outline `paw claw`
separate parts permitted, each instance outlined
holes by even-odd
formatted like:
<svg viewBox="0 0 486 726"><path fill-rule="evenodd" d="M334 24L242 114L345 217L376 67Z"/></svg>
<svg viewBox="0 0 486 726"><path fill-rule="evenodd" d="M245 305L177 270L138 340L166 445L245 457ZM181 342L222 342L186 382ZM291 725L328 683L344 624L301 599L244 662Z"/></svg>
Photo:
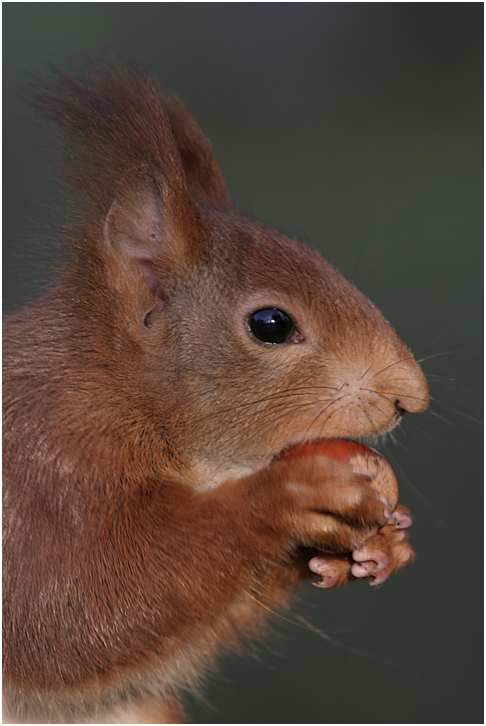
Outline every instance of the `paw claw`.
<svg viewBox="0 0 486 726"><path fill-rule="evenodd" d="M359 578L370 576L373 568L374 563L369 562L357 563L353 564L351 568L351 572L354 577Z"/></svg>
<svg viewBox="0 0 486 726"><path fill-rule="evenodd" d="M345 564L338 559L339 567L337 567L335 556L322 554L311 559L308 564L309 569L321 577L321 581L312 583L314 586L326 589L334 587L340 583L340 574L342 571L342 565Z"/></svg>
<svg viewBox="0 0 486 726"><path fill-rule="evenodd" d="M323 575L321 581L317 582L312 582L312 586L313 585L320 588L327 589L331 588L335 585L336 581L333 578L329 577L325 577Z"/></svg>
<svg viewBox="0 0 486 726"><path fill-rule="evenodd" d="M410 527L412 524L412 518L403 512L396 510L392 516L394 526L398 529L402 529Z"/></svg>
<svg viewBox="0 0 486 726"><path fill-rule="evenodd" d="M369 578L370 585L377 587L384 583L392 572L397 571L414 560L414 553L408 542L408 534L406 529L412 522L408 509L399 504L393 514L394 524L384 526L376 535L354 547L348 554L339 555L328 552L323 552L310 560L309 565L310 570L320 576L320 581L313 584L317 587L325 589L336 587L350 580L355 579Z"/></svg>
<svg viewBox="0 0 486 726"><path fill-rule="evenodd" d="M309 561L308 566L310 570L316 574L323 575L327 574L328 566L325 555L324 555L314 557Z"/></svg>
<svg viewBox="0 0 486 726"><path fill-rule="evenodd" d="M372 561L372 567L377 572L385 568L389 562L389 556L384 552L380 550L375 550L366 547L362 547L353 551L352 556L356 563L364 563L368 561Z"/></svg>
<svg viewBox="0 0 486 726"><path fill-rule="evenodd" d="M369 582L370 586L375 586L375 587L380 585L388 579L390 573L385 569L383 569Z"/></svg>

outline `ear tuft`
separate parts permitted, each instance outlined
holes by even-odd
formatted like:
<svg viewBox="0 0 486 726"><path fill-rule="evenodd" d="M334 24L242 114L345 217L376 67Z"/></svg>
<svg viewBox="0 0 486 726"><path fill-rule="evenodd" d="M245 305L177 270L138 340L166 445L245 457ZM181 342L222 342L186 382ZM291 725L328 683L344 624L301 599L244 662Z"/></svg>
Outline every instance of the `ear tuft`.
<svg viewBox="0 0 486 726"><path fill-rule="evenodd" d="M86 236L86 229L98 228L105 221L106 240L115 247L119 244L125 245L137 255L145 248L154 251L162 233L164 245L170 241L166 221L184 238L194 260L203 252L199 205L230 206L230 202L223 179L210 144L184 105L149 79L141 70L117 64L113 66L88 64L79 79L55 70L52 80L39 85L31 101L43 110L47 117L61 125L66 134L62 137L64 181L63 187L75 192L70 198L70 207L78 199L76 230L82 238ZM143 168L150 170L141 187L137 189L137 173L130 186L131 170ZM152 190L148 178L152 171L157 182ZM158 179L163 179L162 187L158 187Z"/></svg>

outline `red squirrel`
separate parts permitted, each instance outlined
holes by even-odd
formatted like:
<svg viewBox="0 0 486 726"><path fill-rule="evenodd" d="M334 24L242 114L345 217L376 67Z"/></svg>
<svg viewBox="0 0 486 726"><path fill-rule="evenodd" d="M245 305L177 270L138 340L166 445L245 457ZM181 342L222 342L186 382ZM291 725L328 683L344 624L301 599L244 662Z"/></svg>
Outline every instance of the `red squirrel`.
<svg viewBox="0 0 486 726"><path fill-rule="evenodd" d="M321 456L278 457L293 444L318 439L381 436L399 423L405 412L422 413L429 401L428 385L418 364L378 309L315 250L241 213L233 206L210 144L183 104L135 68L91 65L79 79L60 72L37 89L35 102L51 120L63 126L63 184L69 193L73 219L64 230L62 246L67 258L58 280L42 298L11 315L4 325L4 699L6 720L14 722L184 723L180 693L198 683L222 652L263 631L268 611L286 607L295 584L328 564L334 569L329 585L356 579L351 555L381 539L391 572L413 557L400 523L408 516L400 505L396 510L348 463ZM372 566L357 576L377 576Z"/></svg>

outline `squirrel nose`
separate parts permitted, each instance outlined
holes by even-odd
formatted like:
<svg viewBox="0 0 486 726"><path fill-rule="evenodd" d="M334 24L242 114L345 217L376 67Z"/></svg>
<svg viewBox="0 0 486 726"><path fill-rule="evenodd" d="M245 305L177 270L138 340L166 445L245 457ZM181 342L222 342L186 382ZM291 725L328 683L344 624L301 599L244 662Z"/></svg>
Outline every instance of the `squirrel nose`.
<svg viewBox="0 0 486 726"><path fill-rule="evenodd" d="M390 369L389 382L394 388L398 397L395 402L396 410L405 411L412 413L420 413L426 410L430 401L429 387L424 373L409 351L407 351L407 357L397 363Z"/></svg>

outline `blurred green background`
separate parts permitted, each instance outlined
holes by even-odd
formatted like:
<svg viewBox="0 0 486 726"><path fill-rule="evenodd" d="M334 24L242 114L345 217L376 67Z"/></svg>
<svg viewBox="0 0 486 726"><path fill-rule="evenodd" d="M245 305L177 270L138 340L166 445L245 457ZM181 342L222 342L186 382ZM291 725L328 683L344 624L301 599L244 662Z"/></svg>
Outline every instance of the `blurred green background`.
<svg viewBox="0 0 486 726"><path fill-rule="evenodd" d="M62 218L43 147L47 138L17 94L51 62L70 70L87 57L106 59L112 54L137 61L185 101L213 143L234 200L242 208L290 234L310 240L379 305L420 359L431 381L433 401L428 413L407 420L384 449L399 471L403 502L411 507L416 520L411 535L418 554L417 562L377 590L362 583L329 592L305 586L293 610L339 643L326 641L310 630L280 622L259 658L228 656L200 699L187 700L194 723L482 723L482 435L481 431L482 259L482 3L4 3L4 287L6 311L37 294L49 273L53 254L42 249L50 228Z"/></svg>

